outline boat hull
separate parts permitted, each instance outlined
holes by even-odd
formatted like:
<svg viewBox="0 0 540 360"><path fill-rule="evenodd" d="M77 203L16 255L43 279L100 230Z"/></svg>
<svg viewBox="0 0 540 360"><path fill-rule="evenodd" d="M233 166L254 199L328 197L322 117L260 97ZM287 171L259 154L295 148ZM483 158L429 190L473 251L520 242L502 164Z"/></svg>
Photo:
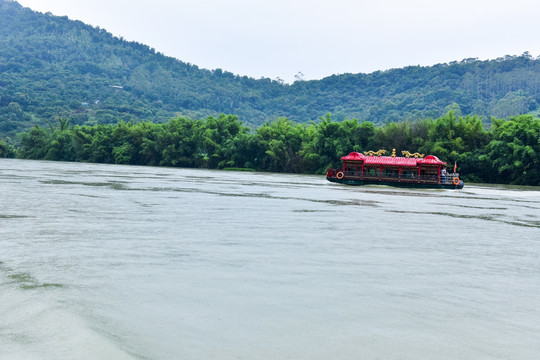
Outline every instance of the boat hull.
<svg viewBox="0 0 540 360"><path fill-rule="evenodd" d="M461 189L464 187L464 183L461 179L457 185L451 183L415 182L409 182L389 181L374 179L375 180L359 179L355 179L345 178L339 179L336 177L327 177L328 181L341 184L357 186L370 185L383 185L406 188L416 188L439 189Z"/></svg>

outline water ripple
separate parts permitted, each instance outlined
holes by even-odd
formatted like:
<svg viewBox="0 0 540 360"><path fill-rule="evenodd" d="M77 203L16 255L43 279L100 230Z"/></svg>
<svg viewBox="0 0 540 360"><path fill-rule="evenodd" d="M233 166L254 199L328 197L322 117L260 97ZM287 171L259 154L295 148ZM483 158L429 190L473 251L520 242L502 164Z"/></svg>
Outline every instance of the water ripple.
<svg viewBox="0 0 540 360"><path fill-rule="evenodd" d="M450 217L454 218L473 219L498 222L516 226L538 228L540 228L540 221L530 221L521 219L513 221L502 220L499 218L505 215L501 214L482 215L464 214L442 212L432 212L412 211L390 210L385 210L386 212L393 213L417 214L420 215L434 215Z"/></svg>
<svg viewBox="0 0 540 360"><path fill-rule="evenodd" d="M30 290L40 288L61 288L64 286L62 284L54 283L41 283L34 277L30 274L26 272L18 272L9 267L2 262L0 262L0 269L7 274L7 284L15 285L24 290Z"/></svg>

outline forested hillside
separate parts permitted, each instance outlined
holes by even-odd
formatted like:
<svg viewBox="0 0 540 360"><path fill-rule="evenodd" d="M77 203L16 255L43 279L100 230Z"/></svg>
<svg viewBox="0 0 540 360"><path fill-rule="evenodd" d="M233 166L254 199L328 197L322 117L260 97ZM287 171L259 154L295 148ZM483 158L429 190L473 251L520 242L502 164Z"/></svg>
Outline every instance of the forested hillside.
<svg viewBox="0 0 540 360"><path fill-rule="evenodd" d="M534 59L528 53L487 61L471 59L428 67L415 66L365 74L345 74L331 76L318 81L298 81L291 85L265 78L257 79L235 75L220 69L206 70L164 55L145 45L116 38L105 30L89 26L79 21L35 12L12 1L0 0L0 139L29 129L34 124L46 125L57 117L68 117L73 125L115 124L122 120L165 122L177 115L198 119L223 113L236 115L241 122L253 128L282 116L299 124L317 120L330 112L334 120L355 119L379 124L444 116L451 109L458 115L479 115L486 123L492 116L502 118L536 111L540 100L540 59Z"/></svg>

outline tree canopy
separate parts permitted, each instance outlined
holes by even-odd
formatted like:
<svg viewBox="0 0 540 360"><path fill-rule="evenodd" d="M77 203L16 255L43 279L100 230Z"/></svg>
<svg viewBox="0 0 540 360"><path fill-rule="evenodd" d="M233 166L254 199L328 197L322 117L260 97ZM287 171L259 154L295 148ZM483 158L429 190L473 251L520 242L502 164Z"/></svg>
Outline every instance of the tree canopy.
<svg viewBox="0 0 540 360"><path fill-rule="evenodd" d="M20 158L123 164L210 168L248 168L262 171L323 174L329 167L340 167L340 157L352 151L363 151L380 149L419 152L436 155L451 166L456 162L464 179L478 182L529 185L540 185L540 119L527 115L516 116L508 120L494 119L492 128L486 131L476 116L457 116L451 111L446 115L437 119L425 119L419 122L392 122L382 126L356 120L335 122L328 113L319 123L302 124L283 118L265 123L253 131L248 128L235 116L222 114L202 120L193 120L180 116L161 124L146 122L135 123L122 121L117 124L71 125L64 119L58 117L56 126L43 127L35 126L21 135L20 148L14 149L0 143L0 156L15 155Z"/></svg>

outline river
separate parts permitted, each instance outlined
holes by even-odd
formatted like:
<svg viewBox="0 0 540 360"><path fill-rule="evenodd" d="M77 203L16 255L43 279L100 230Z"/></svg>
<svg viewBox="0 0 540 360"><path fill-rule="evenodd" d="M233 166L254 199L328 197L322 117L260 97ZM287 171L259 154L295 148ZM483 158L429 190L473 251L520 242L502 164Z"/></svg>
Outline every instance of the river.
<svg viewBox="0 0 540 360"><path fill-rule="evenodd" d="M540 190L535 188L465 184L464 190L435 190L401 189L382 186L352 187L330 183L320 176L111 165L0 159L0 360L23 359L254 359L335 360L380 359L538 359L540 352Z"/></svg>

